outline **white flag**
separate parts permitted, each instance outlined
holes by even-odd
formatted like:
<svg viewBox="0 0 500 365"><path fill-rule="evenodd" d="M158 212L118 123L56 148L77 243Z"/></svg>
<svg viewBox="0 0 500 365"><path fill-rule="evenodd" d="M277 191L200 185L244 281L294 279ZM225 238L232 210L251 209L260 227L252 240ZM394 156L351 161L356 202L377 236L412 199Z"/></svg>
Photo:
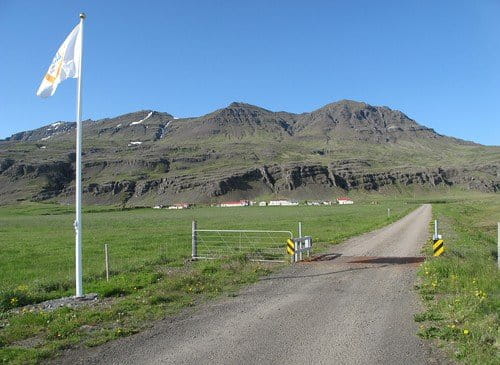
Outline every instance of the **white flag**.
<svg viewBox="0 0 500 365"><path fill-rule="evenodd" d="M37 92L37 96L45 98L54 94L60 82L68 78L78 78L79 72L81 65L81 27L79 23L72 31L61 45L54 58Z"/></svg>

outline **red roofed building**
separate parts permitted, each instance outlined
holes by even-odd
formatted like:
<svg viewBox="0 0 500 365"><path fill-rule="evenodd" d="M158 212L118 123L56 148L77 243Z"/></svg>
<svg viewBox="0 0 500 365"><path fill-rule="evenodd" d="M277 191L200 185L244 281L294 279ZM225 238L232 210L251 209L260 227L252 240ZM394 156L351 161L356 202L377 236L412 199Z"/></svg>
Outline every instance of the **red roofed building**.
<svg viewBox="0 0 500 365"><path fill-rule="evenodd" d="M348 204L352 204L355 202L349 198L345 197L341 197L336 199L338 204L344 205Z"/></svg>
<svg viewBox="0 0 500 365"><path fill-rule="evenodd" d="M250 204L251 203L247 200L241 200L239 201L232 201L220 203L220 207L236 207L249 206Z"/></svg>

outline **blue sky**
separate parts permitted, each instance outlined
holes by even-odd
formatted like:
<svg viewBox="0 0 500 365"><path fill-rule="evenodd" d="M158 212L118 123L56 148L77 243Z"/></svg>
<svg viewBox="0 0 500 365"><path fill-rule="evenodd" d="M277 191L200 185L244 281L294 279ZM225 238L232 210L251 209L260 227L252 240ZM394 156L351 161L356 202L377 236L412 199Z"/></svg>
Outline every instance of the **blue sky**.
<svg viewBox="0 0 500 365"><path fill-rule="evenodd" d="M53 98L41 99L35 93L58 47L78 21L79 11L87 12L84 43L83 118L97 119L143 109L164 111L180 117L201 115L227 105L233 101L243 101L270 109L297 112L311 111L338 99L351 99L401 110L420 123L433 128L440 133L491 145L500 145L500 114L495 110L500 100L500 0L403 1L303 1L239 0L100 1L94 0L50 1L0 0L0 138L60 120L75 120L75 79L62 82Z"/></svg>

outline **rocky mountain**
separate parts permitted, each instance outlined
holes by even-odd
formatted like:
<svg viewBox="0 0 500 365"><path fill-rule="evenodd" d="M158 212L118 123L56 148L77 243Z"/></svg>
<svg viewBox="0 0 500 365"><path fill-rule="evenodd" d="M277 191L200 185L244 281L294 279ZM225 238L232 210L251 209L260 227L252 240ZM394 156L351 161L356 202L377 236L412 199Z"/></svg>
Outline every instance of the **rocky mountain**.
<svg viewBox="0 0 500 365"><path fill-rule="evenodd" d="M232 103L227 107L199 117L178 119L167 113L147 110L95 121L84 121L84 147L83 166L84 200L89 203L136 205L167 204L181 201L210 202L228 199L273 196L303 198L321 198L355 189L382 191L418 187L430 188L456 186L490 192L499 192L500 147L489 147L438 134L432 129L419 124L401 112L354 101L343 100L325 106L312 112L299 114L271 111L244 103ZM74 157L75 123L59 121L35 130L18 133L0 142L0 204L26 200L53 200L71 203L74 193Z"/></svg>

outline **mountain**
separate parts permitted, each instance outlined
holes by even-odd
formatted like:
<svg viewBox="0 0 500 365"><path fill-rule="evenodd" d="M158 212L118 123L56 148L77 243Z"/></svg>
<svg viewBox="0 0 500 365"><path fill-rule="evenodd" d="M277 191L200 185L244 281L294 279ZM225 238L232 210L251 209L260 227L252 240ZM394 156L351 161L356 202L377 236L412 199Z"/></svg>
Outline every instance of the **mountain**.
<svg viewBox="0 0 500 365"><path fill-rule="evenodd" d="M382 191L420 186L427 188L456 186L496 193L500 190L499 168L500 147L482 145L438 134L432 129L419 124L400 111L342 99L309 113L274 112L260 107L238 102L200 117L177 119L167 113L145 110L96 121L88 120L83 123L84 132L83 181L85 202L90 203L134 205L169 204L180 201L204 202L269 195L300 198L321 198L355 189ZM35 130L18 133L0 142L0 204L25 200L71 202L74 196L75 123L59 121Z"/></svg>

